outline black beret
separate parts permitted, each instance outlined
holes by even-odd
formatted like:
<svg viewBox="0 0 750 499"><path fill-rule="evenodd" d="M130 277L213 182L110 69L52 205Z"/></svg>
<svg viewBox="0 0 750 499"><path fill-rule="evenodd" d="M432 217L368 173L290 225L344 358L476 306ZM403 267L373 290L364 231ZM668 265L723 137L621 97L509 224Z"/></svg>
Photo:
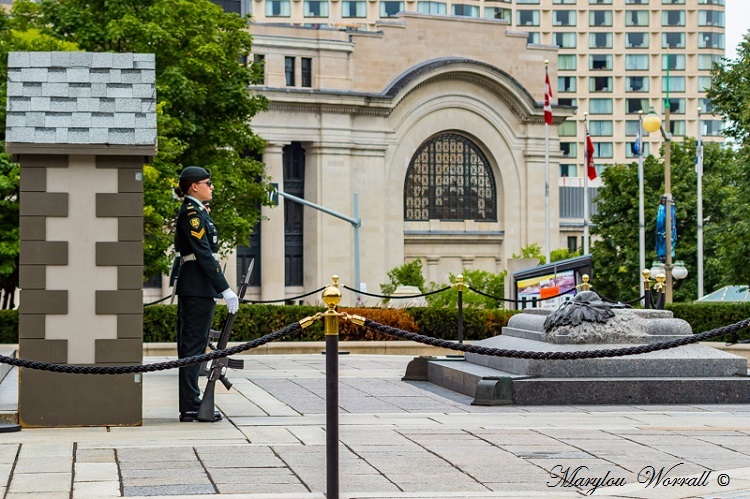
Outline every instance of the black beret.
<svg viewBox="0 0 750 499"><path fill-rule="evenodd" d="M211 174L209 170L202 167L196 166L186 166L180 174L180 180L193 181L199 181L210 178Z"/></svg>

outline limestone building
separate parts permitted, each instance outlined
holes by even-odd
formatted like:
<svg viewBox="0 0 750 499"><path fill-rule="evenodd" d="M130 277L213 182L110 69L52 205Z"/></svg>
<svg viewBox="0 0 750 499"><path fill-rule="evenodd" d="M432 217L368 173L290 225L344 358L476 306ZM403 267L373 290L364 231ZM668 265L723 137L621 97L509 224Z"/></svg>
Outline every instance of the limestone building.
<svg viewBox="0 0 750 499"><path fill-rule="evenodd" d="M403 13L397 19L378 23L374 31L353 31L296 26L252 25L255 62L265 64L265 82L253 90L269 97L269 109L253 118L253 130L269 142L262 159L281 190L347 216L355 216L354 194L359 198L361 280L369 291L377 292L389 269L417 258L423 261L427 281L447 282L448 274L471 268L499 272L506 268L507 260L525 245L545 242L545 128L542 106L546 60L551 60L550 77L556 78L556 47L527 44L527 35L500 21ZM265 219L249 248L238 250L239 269L253 256L259 273L249 294L263 300L296 295L324 285L332 274L340 274L342 282L354 288L353 225L329 215L280 197L278 207L264 209ZM554 109L556 124L550 127L550 170L556 173L561 156L556 125L574 113L573 107ZM550 188L552 248L559 247L558 190Z"/></svg>

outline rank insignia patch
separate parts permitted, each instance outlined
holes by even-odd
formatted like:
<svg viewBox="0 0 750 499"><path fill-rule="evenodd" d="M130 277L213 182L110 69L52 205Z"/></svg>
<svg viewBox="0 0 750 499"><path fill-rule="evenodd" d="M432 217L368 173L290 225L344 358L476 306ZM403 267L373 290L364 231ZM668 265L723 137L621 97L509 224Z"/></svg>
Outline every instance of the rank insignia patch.
<svg viewBox="0 0 750 499"><path fill-rule="evenodd" d="M196 229L199 227L200 227L200 219L197 217L190 219L190 222L189 220L191 226Z"/></svg>

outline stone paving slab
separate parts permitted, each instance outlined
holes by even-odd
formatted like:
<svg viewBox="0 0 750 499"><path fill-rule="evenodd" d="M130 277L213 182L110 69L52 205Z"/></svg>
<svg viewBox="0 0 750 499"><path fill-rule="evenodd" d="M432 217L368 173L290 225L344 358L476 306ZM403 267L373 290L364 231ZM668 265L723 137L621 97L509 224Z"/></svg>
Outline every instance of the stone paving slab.
<svg viewBox="0 0 750 499"><path fill-rule="evenodd" d="M471 398L421 382L400 381L410 357L349 355L340 357L340 498L345 499L539 497L560 498L585 497L591 486L584 483L607 475L624 479L622 486L600 487L591 495L609 497L681 498L685 497L750 498L750 407L742 405L698 406L589 406L471 407ZM255 356L245 369L228 373L235 386L230 393L217 386L216 403L225 419L216 424L177 423L176 370L144 375L144 423L142 427L28 429L0 436L0 496L4 499L77 498L212 498L223 495L237 499L322 499L326 485L324 355ZM637 478L648 467L674 469L668 477L693 479L710 470L710 480L700 486L645 487ZM727 486L716 482L722 473L730 479ZM46 473L67 466L67 473ZM558 483L565 472L569 481ZM149 358L148 363L169 359Z"/></svg>

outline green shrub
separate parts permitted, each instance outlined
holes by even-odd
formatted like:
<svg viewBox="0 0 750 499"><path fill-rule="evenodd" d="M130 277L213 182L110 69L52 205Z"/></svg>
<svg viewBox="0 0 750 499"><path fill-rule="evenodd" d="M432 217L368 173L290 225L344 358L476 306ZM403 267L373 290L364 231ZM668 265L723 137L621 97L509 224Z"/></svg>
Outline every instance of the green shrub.
<svg viewBox="0 0 750 499"><path fill-rule="evenodd" d="M14 344L18 343L18 310L0 310L0 344Z"/></svg>
<svg viewBox="0 0 750 499"><path fill-rule="evenodd" d="M686 321L691 325L694 334L696 334L711 330L736 323L750 317L750 303L674 303L667 305L667 309L672 311L675 317L680 318ZM750 339L750 331L744 330L738 334L738 339L742 340L746 339ZM713 339L712 341L731 341L731 336L724 336Z"/></svg>

